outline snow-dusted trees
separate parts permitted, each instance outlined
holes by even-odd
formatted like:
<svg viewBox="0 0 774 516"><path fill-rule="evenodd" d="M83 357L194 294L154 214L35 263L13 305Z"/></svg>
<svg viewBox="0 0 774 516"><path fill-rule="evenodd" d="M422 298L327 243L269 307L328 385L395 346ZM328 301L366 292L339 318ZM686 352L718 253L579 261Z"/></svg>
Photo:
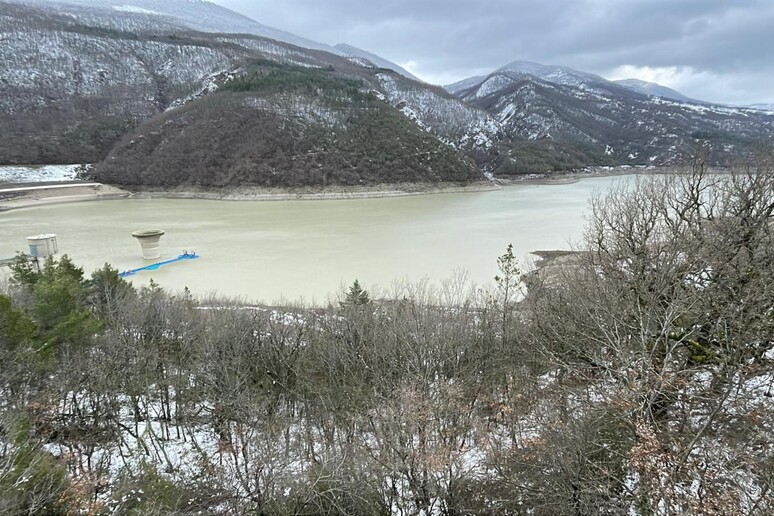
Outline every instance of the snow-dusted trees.
<svg viewBox="0 0 774 516"><path fill-rule="evenodd" d="M771 231L774 191L771 163L764 160L730 173L710 174L700 165L690 173L625 181L619 189L594 200L584 250L532 275L522 300L520 272L510 248L499 259L498 289L470 292L460 278L433 289L424 283L394 290L387 301L355 284L337 303L318 309L245 307L234 303L197 302L186 293L171 295L155 285L135 291L106 267L87 278L68 260L47 263L41 275L19 265L12 288L0 303L0 511L42 513L60 510L151 513L400 514L766 514L772 512L771 394L774 357L774 245Z"/></svg>
<svg viewBox="0 0 774 516"><path fill-rule="evenodd" d="M760 159L755 166L734 168L730 173L710 174L701 164L689 173L623 182L618 189L593 201L585 252L542 287L535 285L529 297L529 331L534 345L542 351L556 376L552 379L561 395L546 409L555 416L555 427L565 429L554 441L550 432L540 435L550 450L565 449L555 467L571 490L564 487L567 504L585 513L589 498L604 492L604 503L593 507L635 508L643 514L740 514L770 510L770 453L749 443L769 442L772 437L764 421L772 416L769 396L774 328L774 242L771 235L774 207L774 176L770 160ZM584 427L604 420L604 430L583 434Z"/></svg>

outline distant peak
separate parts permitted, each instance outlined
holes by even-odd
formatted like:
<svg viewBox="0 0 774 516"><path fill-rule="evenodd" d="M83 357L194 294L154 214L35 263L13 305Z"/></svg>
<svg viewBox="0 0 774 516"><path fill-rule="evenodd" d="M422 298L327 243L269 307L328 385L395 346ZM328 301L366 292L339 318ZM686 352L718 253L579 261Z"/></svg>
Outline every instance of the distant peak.
<svg viewBox="0 0 774 516"><path fill-rule="evenodd" d="M600 76L586 72L583 72L569 67L557 65L547 65L530 61L524 61L518 60L510 62L496 71L510 71L532 75L550 82L557 82L564 83L561 81L552 81L552 79L562 76L568 77L581 78L587 81L591 80L601 82L608 82Z"/></svg>
<svg viewBox="0 0 774 516"><path fill-rule="evenodd" d="M655 83L633 78L618 80L613 82L638 93L654 97L660 97L672 100L676 100L681 102L696 103L703 103L705 102L693 99L671 88Z"/></svg>
<svg viewBox="0 0 774 516"><path fill-rule="evenodd" d="M422 82L422 81L399 65L387 59L357 47L344 43L338 43L333 47L337 50L351 57L365 59L369 61L378 67L392 70L408 78Z"/></svg>

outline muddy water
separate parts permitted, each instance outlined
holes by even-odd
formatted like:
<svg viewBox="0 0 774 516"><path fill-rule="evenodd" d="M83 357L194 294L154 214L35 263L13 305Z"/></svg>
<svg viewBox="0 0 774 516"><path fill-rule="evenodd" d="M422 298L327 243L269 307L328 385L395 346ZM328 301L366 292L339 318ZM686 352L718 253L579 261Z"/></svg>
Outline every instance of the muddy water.
<svg viewBox="0 0 774 516"><path fill-rule="evenodd" d="M616 178L588 178L572 184L509 186L500 191L355 200L248 202L158 199L130 199L43 206L0 213L0 259L25 249L25 236L43 233L57 233L60 249L89 272L107 262L121 270L148 265L142 259L139 244L129 235L134 229L161 228L167 231L161 242L162 259L173 258L185 250L200 253L201 259L175 263L151 272L138 273L132 281L141 286L151 278L162 286L177 290L186 286L199 296L215 293L256 301L302 300L325 304L327 297L358 279L363 286L388 288L396 281L428 279L436 283L451 276L455 270L466 270L473 282L487 285L496 273L496 259L511 242L517 257L526 263L532 250L566 248L581 236L588 199L595 190L607 190Z"/></svg>

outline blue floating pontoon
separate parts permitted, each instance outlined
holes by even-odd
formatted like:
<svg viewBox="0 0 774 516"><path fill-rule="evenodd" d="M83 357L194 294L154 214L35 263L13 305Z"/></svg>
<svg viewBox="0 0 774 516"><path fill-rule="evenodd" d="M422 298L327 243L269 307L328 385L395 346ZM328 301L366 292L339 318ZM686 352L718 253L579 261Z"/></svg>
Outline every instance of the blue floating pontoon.
<svg viewBox="0 0 774 516"><path fill-rule="evenodd" d="M171 259L159 262L146 266L138 268L120 272L118 276L123 277L131 276L139 272L149 270L158 270L161 266L166 265L180 261L186 260L190 260L200 258L195 252L189 253L187 252L180 255L176 258Z"/></svg>

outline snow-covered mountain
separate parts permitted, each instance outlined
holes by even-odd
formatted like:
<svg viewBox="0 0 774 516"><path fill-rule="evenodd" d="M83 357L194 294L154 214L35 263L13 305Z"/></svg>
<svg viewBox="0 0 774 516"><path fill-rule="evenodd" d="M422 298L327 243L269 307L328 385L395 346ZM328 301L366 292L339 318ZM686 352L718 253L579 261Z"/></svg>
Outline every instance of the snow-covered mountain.
<svg viewBox="0 0 774 516"><path fill-rule="evenodd" d="M238 139L234 152L242 152L245 135L232 126L238 122L272 129L250 145L259 145L266 136L298 139L290 149L293 153L313 141L334 153L325 166L374 166L372 161L351 158L359 147L344 145L356 130L372 128L364 134L386 134L396 142L421 142L421 148L445 145L444 159L452 169L459 166L455 159L473 163L486 174L502 175L573 169L590 165L667 164L688 160L698 139L710 141L717 163L740 158L760 139L774 137L774 116L765 111L685 102L645 94L590 73L522 61L511 63L484 77L473 77L442 89L408 78L374 56L352 47L341 47L333 52L256 35L264 26L208 2L143 0L129 4L111 0L70 0L70 5L50 0L0 0L0 164L99 162L118 146L139 171L144 157L131 151L131 135L156 138L156 133L133 133L142 123L161 129L171 146L188 141L178 133L194 126L199 137L213 129ZM230 119L214 116L213 107L222 104L236 115ZM327 143L319 137L334 128L340 139ZM250 170L268 165L247 160L237 165ZM281 159L296 175L305 173L290 161ZM297 90L282 91L282 80L296 84ZM229 98L250 91L242 104ZM243 118L239 106L251 109L252 117ZM158 141L156 146L141 145L138 149L155 149L167 144ZM328 88L324 103L314 95ZM285 133L281 127L297 127L298 133ZM376 147L389 154L399 147ZM300 77L309 82L303 88L297 84ZM235 142L217 139L231 149ZM180 149L165 149L167 158ZM254 177L242 171L232 177ZM215 125L200 124L202 118Z"/></svg>
<svg viewBox="0 0 774 516"><path fill-rule="evenodd" d="M462 80L446 87L447 91L463 98L470 98L470 91L475 91L475 98L482 98L508 88L526 79L534 79L547 83L563 86L571 87L603 94L626 95L631 93L640 94L633 90L622 86L597 75L579 71L566 67L542 64L525 61L514 61L496 70L487 76L477 76Z"/></svg>
<svg viewBox="0 0 774 516"><path fill-rule="evenodd" d="M454 83L443 86L447 91L455 95L458 95L466 90L476 86L483 82L486 78L486 76L473 76Z"/></svg>
<svg viewBox="0 0 774 516"><path fill-rule="evenodd" d="M344 54L353 58L366 60L379 68L383 68L392 70L406 77L416 81L422 81L399 65L382 57L359 48L344 43L340 43L334 46L335 48Z"/></svg>
<svg viewBox="0 0 774 516"><path fill-rule="evenodd" d="M439 88L421 83L355 58L297 46L249 34L193 32L177 20L132 9L106 10L66 6L67 13L47 2L28 5L16 2L4 5L0 19L0 63L0 134L0 163L14 164L27 163L95 162L101 160L122 137L144 122L197 102L197 116L207 114L206 108L226 82L242 79L258 63L268 63L260 69L270 76L297 77L302 69L310 69L308 80L323 84L344 78L365 95L373 95L386 103L385 113L394 111L454 154L476 150L483 165L498 131L487 113L472 107ZM269 98L252 97L249 105L286 120L309 120L322 129L333 114L350 110L320 105L313 97L299 96L295 102L288 92L278 99L274 91ZM406 125L394 125L391 138L399 142ZM350 126L352 120L336 116L336 125ZM360 98L349 90L344 98Z"/></svg>
<svg viewBox="0 0 774 516"><path fill-rule="evenodd" d="M472 106L485 110L499 123L507 138L515 142L526 140L544 146L565 146L554 150L560 155L574 156L571 161L595 161L601 164L662 165L684 162L693 154L696 140L708 140L713 147L713 157L718 164L743 156L760 137L774 137L774 117L760 111L672 99L634 89L598 76L563 67L547 66L526 62L515 62L501 68L484 78L474 78L448 87ZM521 167L519 153L511 160L517 168ZM556 158L557 166L566 166L569 161Z"/></svg>
<svg viewBox="0 0 774 516"><path fill-rule="evenodd" d="M547 82L568 86L589 88L599 84L605 84L610 82L599 76L592 74L575 70L567 67L551 65L545 65L533 62L525 61L514 61L496 70L495 73L502 72L513 72L517 74L533 76Z"/></svg>
<svg viewBox="0 0 774 516"><path fill-rule="evenodd" d="M12 3L41 6L48 10L71 16L82 21L103 17L107 12L115 16L120 27L123 14L141 15L149 23L155 23L161 26L166 24L204 32L219 33L240 33L256 35L305 48L322 50L336 54L342 53L333 47L304 38L257 22L245 16L205 0L16 0L4 0Z"/></svg>
<svg viewBox="0 0 774 516"><path fill-rule="evenodd" d="M690 103L699 104L705 103L686 96L675 90L656 83L635 79L623 79L624 80L613 81L636 92L646 95Z"/></svg>
<svg viewBox="0 0 774 516"><path fill-rule="evenodd" d="M397 74L379 72L376 76L385 100L400 110L405 116L452 148L463 151L471 155L486 174L490 175L494 166L499 147L507 140L500 124L486 111L476 108L453 97L439 87L428 87L423 83L407 80Z"/></svg>
<svg viewBox="0 0 774 516"><path fill-rule="evenodd" d="M699 104L704 102L692 99L670 88L655 83L634 79L610 81L598 75L580 71L564 66L547 65L526 61L514 61L496 70L488 76L479 76L471 77L444 87L450 92L456 95L462 93L469 88L478 87L478 96L485 96L520 80L525 77L533 77L549 83L597 91L603 93L620 93L619 86L642 95L658 97L674 100Z"/></svg>

